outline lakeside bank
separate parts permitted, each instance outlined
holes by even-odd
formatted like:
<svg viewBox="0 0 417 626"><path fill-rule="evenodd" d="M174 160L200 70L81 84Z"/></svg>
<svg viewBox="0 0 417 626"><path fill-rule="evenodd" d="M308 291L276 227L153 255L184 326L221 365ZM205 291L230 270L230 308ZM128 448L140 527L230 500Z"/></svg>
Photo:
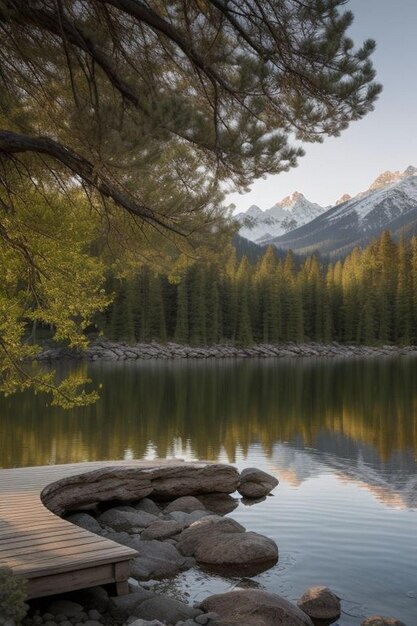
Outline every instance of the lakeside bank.
<svg viewBox="0 0 417 626"><path fill-rule="evenodd" d="M91 361L106 360L106 361L163 359L167 360L192 359L204 359L213 358L217 359L240 358L299 358L324 357L329 358L374 357L417 355L417 346L397 346L393 345L371 346L348 344L340 344L333 342L329 344L310 343L294 344L258 344L245 347L221 344L209 346L192 346L169 342L165 344L155 343L145 343L129 344L125 342L117 342L104 339L100 339L92 342L85 351L78 351L63 347L46 345L41 353L37 356L37 360L46 362L67 359Z"/></svg>

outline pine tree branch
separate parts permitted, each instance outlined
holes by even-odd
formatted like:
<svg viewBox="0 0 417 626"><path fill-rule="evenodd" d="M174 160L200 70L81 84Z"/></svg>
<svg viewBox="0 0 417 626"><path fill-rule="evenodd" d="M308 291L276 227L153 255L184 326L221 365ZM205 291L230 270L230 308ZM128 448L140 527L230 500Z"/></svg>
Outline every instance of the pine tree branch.
<svg viewBox="0 0 417 626"><path fill-rule="evenodd" d="M8 156L28 152L47 155L65 166L90 186L94 188L103 196L111 199L117 204L127 210L130 214L140 218L156 226L157 225L181 235L186 235L171 222L159 216L152 210L136 201L133 197L122 191L104 175L98 171L91 162L71 149L48 137L35 137L0 129L0 154Z"/></svg>

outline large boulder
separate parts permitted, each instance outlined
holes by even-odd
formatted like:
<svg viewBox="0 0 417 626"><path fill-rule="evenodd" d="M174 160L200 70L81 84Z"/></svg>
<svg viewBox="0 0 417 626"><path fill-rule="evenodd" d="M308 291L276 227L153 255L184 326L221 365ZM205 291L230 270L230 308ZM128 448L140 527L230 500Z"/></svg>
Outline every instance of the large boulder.
<svg viewBox="0 0 417 626"><path fill-rule="evenodd" d="M307 589L297 603L298 607L308 615L313 621L318 620L329 625L336 621L340 617L341 611L341 605L340 600L329 588L322 586L314 586Z"/></svg>
<svg viewBox="0 0 417 626"><path fill-rule="evenodd" d="M184 530L179 537L177 547L180 552L187 556L193 556L201 564L231 573L253 575L267 569L278 561L278 548L274 541L264 536L254 532L246 532L244 527L232 519L215 516L209 516L192 524L189 528Z"/></svg>
<svg viewBox="0 0 417 626"><path fill-rule="evenodd" d="M98 520L101 525L112 528L116 531L125 532L137 532L144 528L146 528L155 522L159 521L159 518L154 515L143 511L139 511L131 507L121 507L119 508L113 508L106 511L99 516Z"/></svg>
<svg viewBox="0 0 417 626"><path fill-rule="evenodd" d="M59 515L63 515L69 511L93 509L101 502L111 501L128 502L139 500L151 495L155 500L172 500L178 497L216 492L225 493L233 493L239 485L239 474L236 468L226 464L173 462L154 465L111 466L68 477L46 486L41 495L42 501L50 510Z"/></svg>
<svg viewBox="0 0 417 626"><path fill-rule="evenodd" d="M366 619L362 622L361 626L405 626L405 624L399 620L393 617L384 617L379 615L375 615Z"/></svg>
<svg viewBox="0 0 417 626"><path fill-rule="evenodd" d="M204 612L214 612L219 616L215 619L210 621L210 626L285 626L313 626L311 619L296 606L278 595L258 590L242 590L211 596L205 599L200 606Z"/></svg>
<svg viewBox="0 0 417 626"><path fill-rule="evenodd" d="M257 468L245 468L240 475L240 483L238 489L239 493L244 497L250 499L256 499L261 498L267 495L278 485L279 481L273 476Z"/></svg>
<svg viewBox="0 0 417 626"><path fill-rule="evenodd" d="M168 624L175 624L182 620L193 619L203 612L199 609L194 608L186 604L163 595L140 589L139 591L125 596L116 597L111 599L109 607L111 615L118 620L122 620L132 616L145 620L158 620Z"/></svg>

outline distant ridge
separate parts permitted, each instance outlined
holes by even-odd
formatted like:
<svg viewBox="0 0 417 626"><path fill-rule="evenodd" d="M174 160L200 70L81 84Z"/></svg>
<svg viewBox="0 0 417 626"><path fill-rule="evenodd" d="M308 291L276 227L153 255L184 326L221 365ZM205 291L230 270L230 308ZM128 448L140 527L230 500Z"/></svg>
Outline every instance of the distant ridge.
<svg viewBox="0 0 417 626"><path fill-rule="evenodd" d="M290 249L299 254L308 254L316 252L333 257L344 256L357 245L364 245L385 230L390 230L394 237L404 236L409 237L417 232L417 167L409 166L404 172L396 171L387 171L380 174L373 182L368 189L351 198L348 194L343 195L331 209L322 209L320 213L307 220L303 224L278 235L260 237L257 243L272 244L281 249ZM318 207L307 201L310 206ZM240 233L244 230L242 226Z"/></svg>

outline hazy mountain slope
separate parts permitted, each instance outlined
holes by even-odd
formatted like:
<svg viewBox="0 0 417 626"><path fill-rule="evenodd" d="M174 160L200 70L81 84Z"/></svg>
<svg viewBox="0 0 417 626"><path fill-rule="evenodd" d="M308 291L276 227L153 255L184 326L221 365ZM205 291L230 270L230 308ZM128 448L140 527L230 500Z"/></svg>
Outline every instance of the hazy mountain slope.
<svg viewBox="0 0 417 626"><path fill-rule="evenodd" d="M282 249L292 249L301 254L310 253L315 251L332 256L337 256L349 252L355 245L364 244L387 228L396 236L404 235L409 236L415 233L417 228L417 168L409 166L404 172L385 172L376 179L369 189L353 198L342 202L306 224L286 234L263 241L263 243L272 243Z"/></svg>
<svg viewBox="0 0 417 626"><path fill-rule="evenodd" d="M263 212L258 206L253 205L245 212L239 213L235 217L241 225L239 234L249 240L259 243L281 235L310 221L322 213L325 209L317 204L308 201L301 193L295 192L295 193L282 199L267 210Z"/></svg>

